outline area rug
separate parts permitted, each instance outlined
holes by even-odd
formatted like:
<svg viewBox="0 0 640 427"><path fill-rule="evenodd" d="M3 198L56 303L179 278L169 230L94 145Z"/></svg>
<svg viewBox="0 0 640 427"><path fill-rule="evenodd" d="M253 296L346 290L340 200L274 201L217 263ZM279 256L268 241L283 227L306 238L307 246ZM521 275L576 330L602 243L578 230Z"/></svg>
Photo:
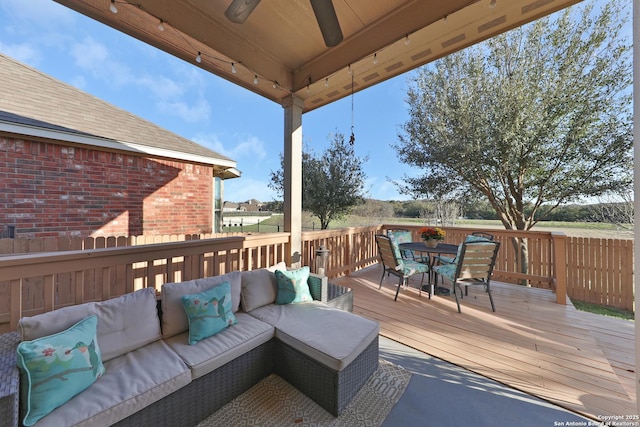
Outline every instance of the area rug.
<svg viewBox="0 0 640 427"><path fill-rule="evenodd" d="M280 377L274 374L269 376L200 423L197 427L233 426L380 426L404 392L412 374L403 368L381 359L377 369L339 417L333 416Z"/></svg>

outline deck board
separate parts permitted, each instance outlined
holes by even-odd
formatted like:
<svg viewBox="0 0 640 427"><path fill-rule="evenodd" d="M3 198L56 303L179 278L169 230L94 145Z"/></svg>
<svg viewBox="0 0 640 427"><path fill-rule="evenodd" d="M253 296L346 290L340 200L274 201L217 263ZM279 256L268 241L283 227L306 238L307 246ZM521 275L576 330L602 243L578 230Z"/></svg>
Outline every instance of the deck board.
<svg viewBox="0 0 640 427"><path fill-rule="evenodd" d="M604 415L630 415L637 414L635 384L634 323L578 311L571 304L561 305L555 303L555 295L550 291L500 283L493 283L492 292L496 306L496 313L492 312L487 294L480 289L469 289L469 295L462 300L462 314L458 314L454 296L435 296L430 299L425 291L419 297L419 278L410 280L410 287L401 289L397 302L393 300L397 284L396 277L384 278L382 289L377 289L382 269L376 265L333 280L337 284L352 288L354 293L354 312L380 322L381 335L460 366L594 419Z"/></svg>

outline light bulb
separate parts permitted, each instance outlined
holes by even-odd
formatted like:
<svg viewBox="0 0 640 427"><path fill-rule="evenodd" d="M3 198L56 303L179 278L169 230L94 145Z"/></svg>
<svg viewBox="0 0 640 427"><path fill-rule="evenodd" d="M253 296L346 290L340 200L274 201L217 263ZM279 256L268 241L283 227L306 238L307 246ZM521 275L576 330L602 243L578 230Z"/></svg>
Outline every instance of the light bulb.
<svg viewBox="0 0 640 427"><path fill-rule="evenodd" d="M234 74L238 73L237 72L237 70L234 63L231 63L231 72Z"/></svg>
<svg viewBox="0 0 640 427"><path fill-rule="evenodd" d="M118 12L117 6L115 4L115 0L111 0L111 3L109 8L112 13L117 14Z"/></svg>
<svg viewBox="0 0 640 427"><path fill-rule="evenodd" d="M405 45L409 45L410 43L409 35L407 34L405 38Z"/></svg>
<svg viewBox="0 0 640 427"><path fill-rule="evenodd" d="M378 63L377 56L377 52L375 55L374 53L373 62L374 65Z"/></svg>
<svg viewBox="0 0 640 427"><path fill-rule="evenodd" d="M258 76L256 75L254 75L254 78L253 83L257 85L258 83Z"/></svg>
<svg viewBox="0 0 640 427"><path fill-rule="evenodd" d="M198 52L198 53L195 59L197 63L201 63L202 59L201 56L201 52Z"/></svg>
<svg viewBox="0 0 640 427"><path fill-rule="evenodd" d="M160 31L164 31L165 29L164 24L162 19L160 19L160 21L157 27L158 30Z"/></svg>
<svg viewBox="0 0 640 427"><path fill-rule="evenodd" d="M324 86L327 87L329 86L329 79L327 78L326 77Z"/></svg>
<svg viewBox="0 0 640 427"><path fill-rule="evenodd" d="M495 8L497 3L497 0L491 0L489 4L490 9L491 8Z"/></svg>

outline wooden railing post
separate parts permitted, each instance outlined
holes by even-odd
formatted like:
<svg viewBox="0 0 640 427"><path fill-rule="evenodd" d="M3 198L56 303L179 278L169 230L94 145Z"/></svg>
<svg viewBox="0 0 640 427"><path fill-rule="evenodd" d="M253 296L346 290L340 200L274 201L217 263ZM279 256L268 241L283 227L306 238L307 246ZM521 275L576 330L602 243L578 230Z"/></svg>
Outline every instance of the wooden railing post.
<svg viewBox="0 0 640 427"><path fill-rule="evenodd" d="M22 315L22 283L23 279L16 279L10 281L10 317L9 321L11 330L14 331L18 329L18 322Z"/></svg>
<svg viewBox="0 0 640 427"><path fill-rule="evenodd" d="M553 270L556 298L556 303L566 305L567 297L567 289L566 285L567 283L566 234L559 232L552 232Z"/></svg>

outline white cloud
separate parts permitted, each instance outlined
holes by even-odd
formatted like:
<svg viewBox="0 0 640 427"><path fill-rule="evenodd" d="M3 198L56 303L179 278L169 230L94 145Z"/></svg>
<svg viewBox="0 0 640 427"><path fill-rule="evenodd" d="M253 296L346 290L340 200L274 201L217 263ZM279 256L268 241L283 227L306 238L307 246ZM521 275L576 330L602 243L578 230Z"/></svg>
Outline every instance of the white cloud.
<svg viewBox="0 0 640 427"><path fill-rule="evenodd" d="M86 79L84 76L75 76L75 77L71 79L71 84L75 87L81 90L85 90L85 92L88 85Z"/></svg>
<svg viewBox="0 0 640 427"><path fill-rule="evenodd" d="M376 177L368 177L366 181L365 187L369 193L368 197L377 200L410 200L411 198L409 195L401 194L395 184L396 181L391 181L387 179L383 179Z"/></svg>
<svg viewBox="0 0 640 427"><path fill-rule="evenodd" d="M166 114L175 116L180 118L187 122L192 123L204 121L209 117L211 109L209 103L205 100L200 100L192 105L188 105L186 102L182 101L169 102L161 101L157 103L158 110Z"/></svg>
<svg viewBox="0 0 640 427"><path fill-rule="evenodd" d="M0 52L2 52L6 55L12 58L29 65L33 67L37 66L41 60L41 56L38 50L31 45L27 43L13 44L7 44L0 42Z"/></svg>
<svg viewBox="0 0 640 427"><path fill-rule="evenodd" d="M242 159L247 159L251 161L253 166L259 161L266 157L266 151L264 147L264 142L255 136L249 136L237 143L230 141L222 142L217 135L212 134L208 135L199 135L192 140L239 162L238 166L241 170Z"/></svg>
<svg viewBox="0 0 640 427"><path fill-rule="evenodd" d="M30 25L34 25L41 29L52 28L63 28L72 24L75 20L76 13L70 9L62 6L50 0L2 0L0 7L4 13L11 16L11 20L26 23Z"/></svg>
<svg viewBox="0 0 640 427"><path fill-rule="evenodd" d="M253 199L263 202L267 202L278 199L276 192L269 188L266 181L261 181L245 177L234 179L226 180L224 184L224 200L226 201L241 202Z"/></svg>

